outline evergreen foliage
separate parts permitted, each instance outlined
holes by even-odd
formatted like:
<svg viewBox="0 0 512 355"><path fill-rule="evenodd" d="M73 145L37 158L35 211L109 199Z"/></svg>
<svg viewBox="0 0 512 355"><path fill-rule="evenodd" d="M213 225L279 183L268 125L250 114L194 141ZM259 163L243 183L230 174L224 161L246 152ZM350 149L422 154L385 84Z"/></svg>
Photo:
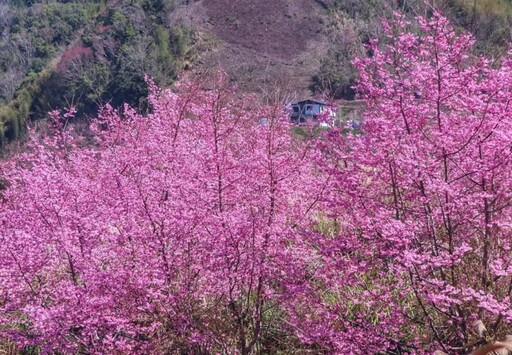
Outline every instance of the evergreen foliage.
<svg viewBox="0 0 512 355"><path fill-rule="evenodd" d="M28 120L44 118L53 109L75 106L78 111L77 117L95 114L101 105L109 103L116 107L126 102L143 110L147 109L146 98L148 91L144 78L145 74L151 75L159 84L167 85L173 82L184 58L188 55L192 34L180 26L172 27L166 24L167 15L172 7L169 1L141 1L121 1L110 3L106 1L19 1L6 5L0 5L0 31L5 35L0 41L0 148L5 142L18 138L24 131Z"/></svg>

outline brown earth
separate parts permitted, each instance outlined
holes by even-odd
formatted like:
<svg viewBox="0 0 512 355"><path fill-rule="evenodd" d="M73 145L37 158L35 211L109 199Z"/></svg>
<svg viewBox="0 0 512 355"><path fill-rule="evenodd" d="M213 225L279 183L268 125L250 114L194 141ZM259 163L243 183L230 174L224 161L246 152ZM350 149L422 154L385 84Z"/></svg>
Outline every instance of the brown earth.
<svg viewBox="0 0 512 355"><path fill-rule="evenodd" d="M204 37L210 36L215 44L205 51L201 51L194 71L198 73L218 69L226 71L233 82L237 84L242 91L260 93L270 101L283 101L311 96L308 87L311 82L311 77L317 73L320 66L319 58L326 54L328 38L325 31L328 19L326 12L319 2L307 0L200 0L184 5L174 12L171 21L180 22L195 29Z"/></svg>

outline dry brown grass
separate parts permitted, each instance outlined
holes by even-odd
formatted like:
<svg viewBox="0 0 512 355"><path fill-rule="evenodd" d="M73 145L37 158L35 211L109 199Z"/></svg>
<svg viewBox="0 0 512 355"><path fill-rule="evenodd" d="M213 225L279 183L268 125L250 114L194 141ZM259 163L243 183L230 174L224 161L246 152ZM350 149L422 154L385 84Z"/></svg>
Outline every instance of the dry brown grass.
<svg viewBox="0 0 512 355"><path fill-rule="evenodd" d="M315 2L308 0L260 0L256 2L247 0L202 0L178 9L170 20L176 22L180 21L202 33L207 33L215 37L217 45L201 55L197 63L197 71L211 70L213 68L226 71L234 83L244 92L260 93L271 102L287 100L292 98L297 99L311 95L308 88L312 76L318 73L320 66L320 58L325 55L328 47L328 36L325 25L329 20L326 10ZM281 92L276 99L275 94L276 88Z"/></svg>
<svg viewBox="0 0 512 355"><path fill-rule="evenodd" d="M16 346L13 342L9 341L4 341L6 342L0 342L0 355L15 355L19 353L19 352Z"/></svg>

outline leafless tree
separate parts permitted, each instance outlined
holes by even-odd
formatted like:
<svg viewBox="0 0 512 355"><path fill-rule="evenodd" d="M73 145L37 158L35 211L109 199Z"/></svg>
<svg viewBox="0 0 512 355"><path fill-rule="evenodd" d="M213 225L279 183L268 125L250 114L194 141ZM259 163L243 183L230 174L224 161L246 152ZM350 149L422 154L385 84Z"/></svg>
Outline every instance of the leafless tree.
<svg viewBox="0 0 512 355"><path fill-rule="evenodd" d="M34 44L28 35L22 33L15 37L15 42L21 53L20 52L19 64L25 67L30 67L33 57L34 59L36 49Z"/></svg>
<svg viewBox="0 0 512 355"><path fill-rule="evenodd" d="M15 67L11 67L4 73L0 74L0 96L3 100L8 101L12 99L16 90L21 83L25 74L20 68Z"/></svg>

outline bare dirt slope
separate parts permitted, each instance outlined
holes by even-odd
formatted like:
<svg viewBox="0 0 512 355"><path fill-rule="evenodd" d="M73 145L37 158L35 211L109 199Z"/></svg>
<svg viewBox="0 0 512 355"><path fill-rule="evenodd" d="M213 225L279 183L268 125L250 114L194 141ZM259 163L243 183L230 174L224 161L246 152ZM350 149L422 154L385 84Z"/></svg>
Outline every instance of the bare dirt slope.
<svg viewBox="0 0 512 355"><path fill-rule="evenodd" d="M308 89L312 76L317 73L320 65L319 59L324 55L327 48L327 37L326 32L327 14L321 3L311 0L200 0L181 6L173 15L171 21L180 21L213 38L216 44L212 50L202 53L195 70L199 72L214 69L224 69L233 81L244 91L261 93L271 101L292 99L311 95Z"/></svg>

